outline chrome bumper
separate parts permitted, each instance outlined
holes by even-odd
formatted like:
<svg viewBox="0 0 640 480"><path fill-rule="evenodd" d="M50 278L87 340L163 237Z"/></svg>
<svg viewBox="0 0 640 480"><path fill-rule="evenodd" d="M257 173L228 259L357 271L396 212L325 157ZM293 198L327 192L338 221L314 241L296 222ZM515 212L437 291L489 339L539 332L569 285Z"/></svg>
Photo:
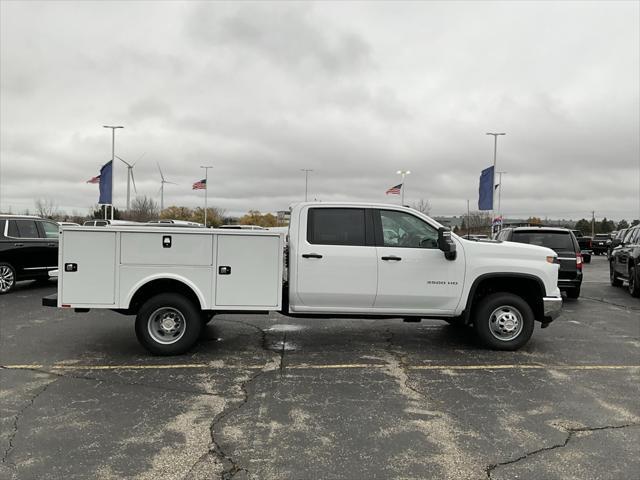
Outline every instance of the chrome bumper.
<svg viewBox="0 0 640 480"><path fill-rule="evenodd" d="M562 308L562 297L543 297L543 313L544 317L550 321L556 318L560 315Z"/></svg>

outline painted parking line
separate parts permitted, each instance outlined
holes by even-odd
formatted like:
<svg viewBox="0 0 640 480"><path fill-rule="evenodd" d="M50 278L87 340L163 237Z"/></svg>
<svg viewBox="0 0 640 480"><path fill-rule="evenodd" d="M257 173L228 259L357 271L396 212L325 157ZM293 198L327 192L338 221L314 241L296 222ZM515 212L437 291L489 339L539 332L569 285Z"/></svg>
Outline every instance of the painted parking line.
<svg viewBox="0 0 640 480"><path fill-rule="evenodd" d="M18 370L84 371L115 370L166 370L189 369L209 369L214 370L218 369L239 370L262 370L268 366L262 365L242 365L195 363L181 364L135 365L87 365L55 364L51 365L37 364L0 365L1 369ZM554 365L532 364L491 364L469 365L406 365L405 368L412 370L431 370L435 371L450 370L464 371L485 370L616 370L629 370L640 369L640 365ZM378 369L387 368L389 364L352 363L354 364L308 364L286 365L286 370L329 370L352 369Z"/></svg>

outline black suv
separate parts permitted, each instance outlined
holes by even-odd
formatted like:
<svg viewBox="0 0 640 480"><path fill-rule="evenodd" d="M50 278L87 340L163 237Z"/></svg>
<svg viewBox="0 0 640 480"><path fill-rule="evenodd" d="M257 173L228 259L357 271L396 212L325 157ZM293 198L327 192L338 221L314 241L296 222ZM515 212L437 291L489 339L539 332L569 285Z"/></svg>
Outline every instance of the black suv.
<svg viewBox="0 0 640 480"><path fill-rule="evenodd" d="M519 227L503 229L497 236L497 240L517 242L542 246L552 249L557 253L560 264L558 283L560 290L566 292L568 298L578 299L583 277L583 261L579 244L575 236L569 229L549 227Z"/></svg>
<svg viewBox="0 0 640 480"><path fill-rule="evenodd" d="M628 283L628 289L631 295L635 297L640 297L640 225L629 229L619 245L613 249L610 258L610 280L612 286L621 286L625 279Z"/></svg>
<svg viewBox="0 0 640 480"><path fill-rule="evenodd" d="M16 281L25 280L47 280L49 271L57 268L58 258L58 238L59 226L56 222L35 217L29 216L0 215L0 294L9 292L15 285Z"/></svg>

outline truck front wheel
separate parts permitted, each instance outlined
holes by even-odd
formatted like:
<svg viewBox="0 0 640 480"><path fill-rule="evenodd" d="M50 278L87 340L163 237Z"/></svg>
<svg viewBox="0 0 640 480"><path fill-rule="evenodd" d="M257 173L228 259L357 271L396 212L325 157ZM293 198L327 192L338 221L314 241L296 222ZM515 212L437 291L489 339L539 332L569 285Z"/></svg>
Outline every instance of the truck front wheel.
<svg viewBox="0 0 640 480"><path fill-rule="evenodd" d="M201 313L191 301L180 294L170 293L164 293L152 297L143 304L136 316L135 329L138 340L143 346L153 354L166 356L183 354L195 345L203 327Z"/></svg>
<svg viewBox="0 0 640 480"><path fill-rule="evenodd" d="M494 350L516 350L525 345L532 335L534 327L534 315L529 305L522 297L509 293L494 293L481 300L477 306L475 313L474 327L479 338L484 345Z"/></svg>

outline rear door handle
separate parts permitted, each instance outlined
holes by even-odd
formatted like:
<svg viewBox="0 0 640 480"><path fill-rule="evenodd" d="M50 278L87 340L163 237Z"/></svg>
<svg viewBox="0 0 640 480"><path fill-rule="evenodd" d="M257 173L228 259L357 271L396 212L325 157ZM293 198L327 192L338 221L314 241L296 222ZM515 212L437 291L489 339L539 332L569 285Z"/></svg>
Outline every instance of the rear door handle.
<svg viewBox="0 0 640 480"><path fill-rule="evenodd" d="M24 245L24 243L14 243L14 246L19 247L25 246Z"/></svg>
<svg viewBox="0 0 640 480"><path fill-rule="evenodd" d="M302 254L302 257L305 258L323 258L323 256L319 254L315 253L312 253L308 254Z"/></svg>
<svg viewBox="0 0 640 480"><path fill-rule="evenodd" d="M53 247L55 247L59 244L55 243L48 243L48 246Z"/></svg>
<svg viewBox="0 0 640 480"><path fill-rule="evenodd" d="M393 256L384 256L380 259L387 261L401 261L401 257Z"/></svg>

